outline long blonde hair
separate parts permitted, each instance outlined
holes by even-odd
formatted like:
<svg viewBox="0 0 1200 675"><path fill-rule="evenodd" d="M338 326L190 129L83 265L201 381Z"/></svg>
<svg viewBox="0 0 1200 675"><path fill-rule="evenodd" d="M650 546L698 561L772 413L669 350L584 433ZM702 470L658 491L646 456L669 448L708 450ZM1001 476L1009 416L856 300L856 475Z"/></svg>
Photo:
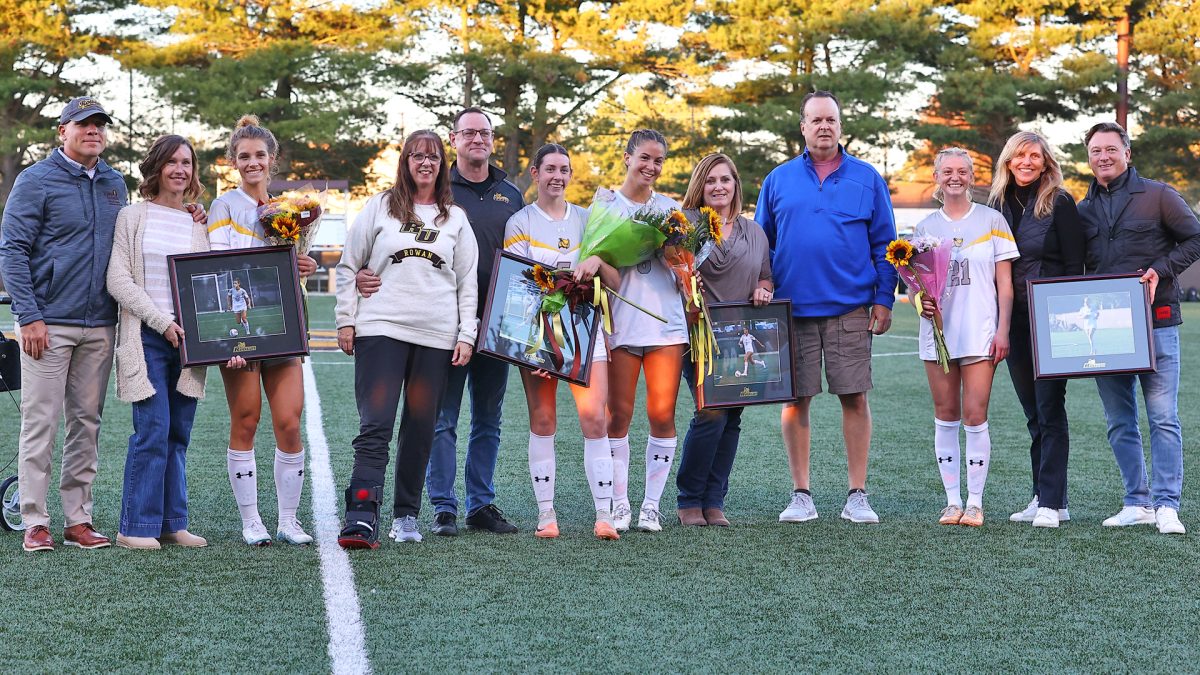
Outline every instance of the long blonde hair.
<svg viewBox="0 0 1200 675"><path fill-rule="evenodd" d="M1040 178L1041 181L1034 204L1034 215L1040 218L1045 217L1052 213L1055 199L1063 184L1063 173L1047 140L1037 132L1023 131L1015 134L1007 141L994 167L992 185L987 203L993 208L1001 210L1010 181L1015 182L1007 165L1015 156L1029 145L1036 143L1040 146L1045 163L1045 168Z"/></svg>
<svg viewBox="0 0 1200 675"><path fill-rule="evenodd" d="M703 198L705 182L713 169L720 164L724 164L728 166L735 182L735 187L731 202L734 220L743 212L743 200L742 185L739 173L732 159L722 153L714 153L706 156L699 161L692 173L683 201L682 208L687 209L700 209L704 204ZM723 218L726 214L720 214Z"/></svg>
<svg viewBox="0 0 1200 675"><path fill-rule="evenodd" d="M957 147L950 147L942 150L935 157L933 170L935 179L935 186L932 196L934 200L944 204L944 196L941 184L936 182L937 176L945 160L950 157L960 157L965 159L972 174L972 184L968 186L967 194L968 200L973 201L974 165L973 159L967 150Z"/></svg>

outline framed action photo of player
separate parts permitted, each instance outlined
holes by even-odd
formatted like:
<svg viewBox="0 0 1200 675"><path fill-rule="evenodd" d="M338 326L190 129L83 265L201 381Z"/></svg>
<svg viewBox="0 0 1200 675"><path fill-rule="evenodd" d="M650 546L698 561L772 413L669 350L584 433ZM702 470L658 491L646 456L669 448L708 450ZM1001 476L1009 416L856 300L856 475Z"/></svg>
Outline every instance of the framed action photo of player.
<svg viewBox="0 0 1200 675"><path fill-rule="evenodd" d="M1149 285L1140 283L1141 273L1124 274L1030 280L1027 284L1030 306L1031 337L1034 348L1035 378L1040 379L1073 378L1152 372L1156 371Z"/></svg>
<svg viewBox="0 0 1200 675"><path fill-rule="evenodd" d="M599 324L600 314L590 302L567 303L555 316L544 316L541 311L545 293L534 279L533 271L538 262L499 250L486 298L483 317L476 348L478 352L532 370L543 370L551 376L584 387L588 386L593 356L598 342L603 340Z"/></svg>
<svg viewBox="0 0 1200 675"><path fill-rule="evenodd" d="M251 361L308 355L308 339L295 249L292 245L186 254L167 257L177 321L184 331L181 353L183 367L223 364L236 355Z"/></svg>
<svg viewBox="0 0 1200 675"><path fill-rule="evenodd" d="M758 308L749 302L708 304L718 352L713 357L712 374L698 373L697 401L702 409L709 409L796 401L792 355L792 308L790 300L778 300Z"/></svg>

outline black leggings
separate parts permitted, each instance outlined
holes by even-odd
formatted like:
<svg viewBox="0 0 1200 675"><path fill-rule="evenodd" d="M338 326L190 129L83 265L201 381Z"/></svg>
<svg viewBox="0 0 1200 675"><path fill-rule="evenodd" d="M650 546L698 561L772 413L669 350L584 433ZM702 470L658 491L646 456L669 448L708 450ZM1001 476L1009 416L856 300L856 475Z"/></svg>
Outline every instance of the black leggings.
<svg viewBox="0 0 1200 675"><path fill-rule="evenodd" d="M1007 359L1010 375L1017 395L1024 411L1031 440L1030 450L1034 496L1038 497L1040 507L1060 509L1067 507L1066 485L1069 450L1069 434L1065 403L1067 379L1035 380L1033 355L1028 314L1013 308L1010 335L1010 354Z"/></svg>
<svg viewBox="0 0 1200 675"><path fill-rule="evenodd" d="M395 469L394 518L418 515L437 419L443 401L453 351L425 347L381 336L355 337L355 394L360 420L360 434L353 440L354 454L353 478L384 485L389 453L389 444L395 425L398 406L403 389L404 404L398 437Z"/></svg>

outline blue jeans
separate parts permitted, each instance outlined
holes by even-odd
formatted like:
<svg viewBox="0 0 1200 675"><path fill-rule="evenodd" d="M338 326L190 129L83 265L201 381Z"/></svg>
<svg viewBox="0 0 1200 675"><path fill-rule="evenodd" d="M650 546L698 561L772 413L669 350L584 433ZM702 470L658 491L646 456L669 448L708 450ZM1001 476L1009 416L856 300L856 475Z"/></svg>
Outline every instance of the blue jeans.
<svg viewBox="0 0 1200 675"><path fill-rule="evenodd" d="M459 504L454 489L457 472L457 428L465 385L469 391L471 411L471 426L465 463L466 507L468 515L493 502L495 495L493 479L499 450L501 417L509 370L507 363L477 353L466 366L450 368L444 399L437 422L427 476L427 489L436 513L445 512L458 513Z"/></svg>
<svg viewBox="0 0 1200 675"><path fill-rule="evenodd" d="M1183 476L1182 436L1177 404L1180 379L1180 351L1178 325L1153 330L1157 369L1155 373L1101 377L1096 379L1108 426L1108 437L1126 489L1125 506L1159 507L1164 505L1178 510ZM1139 426L1136 385L1140 378L1149 424L1153 492L1148 485L1142 438Z"/></svg>
<svg viewBox="0 0 1200 675"><path fill-rule="evenodd" d="M736 454L740 433L740 420L744 407L695 411L685 437L676 481L678 489L677 508L723 509L725 496L728 490L728 481ZM695 367L690 358L685 357L683 372L696 401L696 376Z"/></svg>
<svg viewBox="0 0 1200 675"><path fill-rule="evenodd" d="M185 461L198 400L179 393L176 388L181 372L180 353L163 336L143 327L142 338L147 375L156 392L153 396L132 404L134 434L130 437L125 467L119 532L127 536L157 538L163 533L186 529L188 522L186 473Z"/></svg>

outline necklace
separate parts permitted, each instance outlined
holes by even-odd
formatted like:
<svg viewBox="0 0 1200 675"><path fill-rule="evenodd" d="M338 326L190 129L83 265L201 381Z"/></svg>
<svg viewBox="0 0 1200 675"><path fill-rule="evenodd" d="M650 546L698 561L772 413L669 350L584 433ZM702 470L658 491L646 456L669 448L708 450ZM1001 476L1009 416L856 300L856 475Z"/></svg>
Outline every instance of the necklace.
<svg viewBox="0 0 1200 675"><path fill-rule="evenodd" d="M1023 213L1027 208L1025 203L1021 201L1021 200L1017 195L1015 191L1013 196L1015 200L1021 207Z"/></svg>

